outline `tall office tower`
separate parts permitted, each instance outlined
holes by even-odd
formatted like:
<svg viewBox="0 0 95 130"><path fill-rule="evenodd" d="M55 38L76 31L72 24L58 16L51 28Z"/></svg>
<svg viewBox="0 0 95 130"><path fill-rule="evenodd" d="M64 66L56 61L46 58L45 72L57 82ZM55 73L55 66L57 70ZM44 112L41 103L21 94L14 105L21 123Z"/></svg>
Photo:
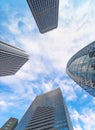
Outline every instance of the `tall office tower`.
<svg viewBox="0 0 95 130"><path fill-rule="evenodd" d="M38 26L40 32L43 33L44 33L57 27L58 23L58 12L59 4L59 0L27 0L28 3L33 15L36 22Z"/></svg>
<svg viewBox="0 0 95 130"><path fill-rule="evenodd" d="M57 89L52 91L36 97L35 99L29 108L26 112L25 114L18 125L15 130L73 130L73 129L69 115L67 108L65 103L60 89Z"/></svg>
<svg viewBox="0 0 95 130"><path fill-rule="evenodd" d="M67 65L67 66L66 70L68 75L78 84L85 90L92 95L95 96L95 42L92 42L92 43L82 49L73 56L69 61Z"/></svg>
<svg viewBox="0 0 95 130"><path fill-rule="evenodd" d="M18 123L18 119L14 118L11 117L1 128L0 130L12 130L16 127Z"/></svg>
<svg viewBox="0 0 95 130"><path fill-rule="evenodd" d="M5 76L15 74L25 63L28 59L28 55L22 50L10 45L5 43L1 41L0 42L0 76Z"/></svg>

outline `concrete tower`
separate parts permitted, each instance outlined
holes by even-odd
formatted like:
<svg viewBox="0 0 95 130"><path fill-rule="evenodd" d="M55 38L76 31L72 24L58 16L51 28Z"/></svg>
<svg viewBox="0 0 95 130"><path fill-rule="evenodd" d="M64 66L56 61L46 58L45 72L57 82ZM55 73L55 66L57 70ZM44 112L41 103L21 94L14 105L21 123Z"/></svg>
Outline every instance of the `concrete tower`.
<svg viewBox="0 0 95 130"><path fill-rule="evenodd" d="M59 4L59 0L27 0L28 3L31 11L32 11L32 13L37 24L40 32L43 33L44 33L57 27L58 23L58 12Z"/></svg>
<svg viewBox="0 0 95 130"><path fill-rule="evenodd" d="M36 97L35 99L29 108L26 112L25 114L18 125L15 130L60 130L58 129L63 130L73 130L73 129L69 115L67 108L65 103L60 89L57 89L52 91Z"/></svg>
<svg viewBox="0 0 95 130"><path fill-rule="evenodd" d="M4 76L11 75L15 74L25 63L28 59L28 55L22 50L20 49L5 43L1 41L0 42L0 76Z"/></svg>

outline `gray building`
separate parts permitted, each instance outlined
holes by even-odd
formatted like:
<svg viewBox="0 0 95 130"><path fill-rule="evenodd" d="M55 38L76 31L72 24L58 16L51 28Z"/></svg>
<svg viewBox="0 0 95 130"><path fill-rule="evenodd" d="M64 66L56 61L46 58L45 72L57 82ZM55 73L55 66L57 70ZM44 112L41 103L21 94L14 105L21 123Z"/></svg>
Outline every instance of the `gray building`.
<svg viewBox="0 0 95 130"><path fill-rule="evenodd" d="M65 103L60 89L58 87L58 89L51 91L39 96L37 96L26 112L24 116L22 118L15 130L73 130L73 129L69 115L67 108Z"/></svg>
<svg viewBox="0 0 95 130"><path fill-rule="evenodd" d="M11 117L1 128L0 130L12 130L16 127L18 123L18 119L14 118Z"/></svg>
<svg viewBox="0 0 95 130"><path fill-rule="evenodd" d="M59 0L27 0L28 3L32 13L36 22L40 32L43 33L44 33L57 27L58 23L58 12L59 4Z"/></svg>
<svg viewBox="0 0 95 130"><path fill-rule="evenodd" d="M1 41L0 42L0 76L4 76L11 75L15 74L25 63L28 59L28 55L22 50L11 45L5 43Z"/></svg>
<svg viewBox="0 0 95 130"><path fill-rule="evenodd" d="M66 70L68 75L78 84L85 90L92 95L95 96L95 41L93 42L82 49L78 52L72 57L71 58L68 62Z"/></svg>

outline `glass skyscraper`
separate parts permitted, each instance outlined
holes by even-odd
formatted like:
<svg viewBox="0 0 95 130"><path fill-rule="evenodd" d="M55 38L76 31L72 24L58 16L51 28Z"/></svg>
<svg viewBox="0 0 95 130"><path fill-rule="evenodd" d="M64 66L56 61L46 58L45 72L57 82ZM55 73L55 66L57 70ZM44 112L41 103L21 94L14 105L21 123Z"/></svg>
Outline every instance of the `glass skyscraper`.
<svg viewBox="0 0 95 130"><path fill-rule="evenodd" d="M22 50L11 45L5 43L1 41L0 42L0 76L4 76L11 75L15 74L25 63L28 59L28 55Z"/></svg>
<svg viewBox="0 0 95 130"><path fill-rule="evenodd" d="M12 130L16 127L18 123L18 119L14 118L11 117L0 129L1 130Z"/></svg>
<svg viewBox="0 0 95 130"><path fill-rule="evenodd" d="M87 46L82 49L73 56L69 61L67 65L67 66L66 70L68 75L78 84L85 90L92 95L95 96L95 41L93 42Z"/></svg>
<svg viewBox="0 0 95 130"><path fill-rule="evenodd" d="M51 91L39 96L37 96L21 120L15 130L73 130L73 129L69 115L67 108L65 103L60 89L58 87L58 89Z"/></svg>
<svg viewBox="0 0 95 130"><path fill-rule="evenodd" d="M59 0L27 0L28 3L33 15L36 22L38 26L40 32L43 33L44 33L57 27L58 23L58 12L59 4Z"/></svg>

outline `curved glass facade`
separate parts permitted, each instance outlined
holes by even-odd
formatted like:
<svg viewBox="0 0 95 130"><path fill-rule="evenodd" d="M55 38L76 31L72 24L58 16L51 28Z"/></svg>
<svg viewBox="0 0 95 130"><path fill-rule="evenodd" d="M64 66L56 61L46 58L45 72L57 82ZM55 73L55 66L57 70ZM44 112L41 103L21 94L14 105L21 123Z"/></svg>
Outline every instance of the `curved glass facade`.
<svg viewBox="0 0 95 130"><path fill-rule="evenodd" d="M66 71L69 76L78 84L84 89L92 95L95 96L95 42L92 42L92 43L82 49L72 57L69 61L67 65Z"/></svg>

